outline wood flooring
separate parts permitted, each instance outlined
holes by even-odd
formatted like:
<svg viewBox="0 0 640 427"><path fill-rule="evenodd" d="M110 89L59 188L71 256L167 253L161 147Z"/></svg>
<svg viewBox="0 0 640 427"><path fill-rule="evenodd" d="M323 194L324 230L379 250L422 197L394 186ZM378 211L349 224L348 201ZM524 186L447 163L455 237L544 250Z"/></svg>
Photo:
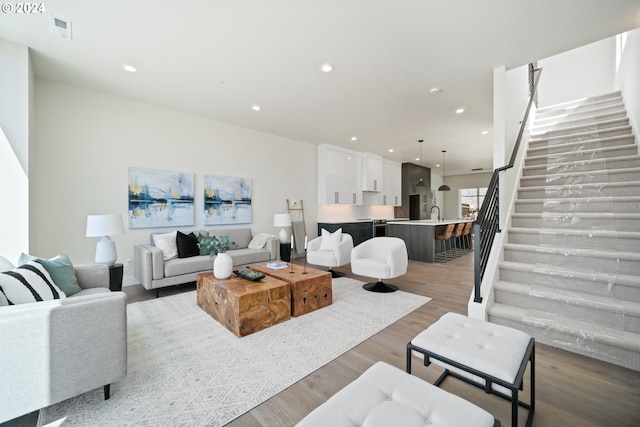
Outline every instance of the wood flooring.
<svg viewBox="0 0 640 427"><path fill-rule="evenodd" d="M358 376L379 359L404 370L406 345L412 338L447 312L467 313L467 304L472 287L473 254L468 254L447 263L430 264L411 261L406 275L388 282L398 285L400 290L431 297L431 301L272 398L228 424L232 427L264 427L293 426L308 413ZM532 425L538 427L593 427L597 426L640 427L640 372L635 371L540 344L536 344L536 410ZM511 426L510 403L453 378L447 378L441 387L489 411L500 420L503 426ZM435 364L425 369L420 362L414 361L412 373L432 383L442 371ZM141 286L124 287L131 302L154 298L155 292L145 291ZM161 296L194 289L188 285L162 290ZM337 269L349 276L366 282L373 279L353 275L347 266ZM33 426L33 414L23 423L11 423L12 427ZM526 401L529 397L528 371L521 398ZM519 425L524 425L527 413L525 409L519 408Z"/></svg>

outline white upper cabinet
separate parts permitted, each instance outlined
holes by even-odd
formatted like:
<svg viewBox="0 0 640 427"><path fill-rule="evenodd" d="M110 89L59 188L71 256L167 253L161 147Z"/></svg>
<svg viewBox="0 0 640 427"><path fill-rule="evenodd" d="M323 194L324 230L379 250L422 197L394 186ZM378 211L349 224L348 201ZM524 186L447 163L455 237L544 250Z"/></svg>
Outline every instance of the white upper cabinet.
<svg viewBox="0 0 640 427"><path fill-rule="evenodd" d="M328 144L323 144L318 146L318 154L317 158L318 162L317 176L318 196L318 204L333 204L362 205L362 157L361 153Z"/></svg>
<svg viewBox="0 0 640 427"><path fill-rule="evenodd" d="M383 181L382 204L389 206L402 206L402 166L400 163L385 159L383 161Z"/></svg>
<svg viewBox="0 0 640 427"><path fill-rule="evenodd" d="M377 155L370 153L362 153L362 159L363 163L362 170L362 191L366 191L383 192L383 160L382 156Z"/></svg>

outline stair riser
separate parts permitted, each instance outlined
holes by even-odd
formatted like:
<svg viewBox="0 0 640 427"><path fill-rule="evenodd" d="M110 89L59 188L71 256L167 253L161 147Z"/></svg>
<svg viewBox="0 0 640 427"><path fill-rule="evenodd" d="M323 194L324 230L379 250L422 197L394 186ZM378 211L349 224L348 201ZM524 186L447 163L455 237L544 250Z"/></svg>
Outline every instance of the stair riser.
<svg viewBox="0 0 640 427"><path fill-rule="evenodd" d="M637 185L611 185L601 184L603 185L586 186L564 187L535 188L529 189L525 187L518 189L518 199L537 199L560 198L572 198L620 196L636 196L639 194Z"/></svg>
<svg viewBox="0 0 640 427"><path fill-rule="evenodd" d="M552 129L542 132L538 132L534 129L531 134L534 139L546 137L555 137L563 135L570 135L578 133L590 132L594 132L615 127L626 126L629 124L628 118L619 118L621 119L616 119L605 122L587 123L583 125L568 127L564 126L560 128Z"/></svg>
<svg viewBox="0 0 640 427"><path fill-rule="evenodd" d="M599 159L607 159L617 157L638 156L638 146L633 144L621 146L613 147L603 149L596 149L592 151L556 153L547 155L539 153L540 156L530 157L525 160L525 166L535 166L560 163L585 161Z"/></svg>
<svg viewBox="0 0 640 427"><path fill-rule="evenodd" d="M554 130L585 125L591 125L602 121L623 120L627 118L626 111L617 109L619 110L608 112L600 112L596 115L587 115L584 117L568 117L557 119L559 118L544 119L538 120L536 117L536 122L534 127L532 133L536 134L545 132L549 130Z"/></svg>
<svg viewBox="0 0 640 427"><path fill-rule="evenodd" d="M541 137L531 137L529 143L529 148L537 148L542 146L553 145L598 139L608 138L618 136L628 136L632 134L631 128L627 126L623 126L621 127L617 127L600 130L595 132L579 133L575 133L570 135L560 136L555 138Z"/></svg>
<svg viewBox="0 0 640 427"><path fill-rule="evenodd" d="M558 122L564 120L573 120L585 118L603 114L617 113L621 112L626 115L626 111L623 103L620 100L619 102L599 105L594 104L594 105L587 107L567 109L559 109L540 113L536 113L536 126L540 125L544 125L550 122Z"/></svg>
<svg viewBox="0 0 640 427"><path fill-rule="evenodd" d="M610 171L606 173L592 173L561 175L554 175L531 178L523 177L521 180L521 187L530 187L552 185L550 186L565 185L575 185L589 183L627 182L634 181L640 181L640 171L632 168L619 171Z"/></svg>
<svg viewBox="0 0 640 427"><path fill-rule="evenodd" d="M582 201L547 201L541 200L537 203L533 203L515 202L515 213L541 213L543 212L554 213L585 212L606 212L617 213L640 212L640 201L618 202L609 201L607 197L603 197L601 201L597 198L589 199Z"/></svg>
<svg viewBox="0 0 640 427"><path fill-rule="evenodd" d="M523 295L502 291L497 288L494 292L495 302L513 307L518 307L530 310L538 310L555 315L567 317L575 320L593 323L599 326L604 326L620 330L636 333L640 332L640 318L626 313L620 306L611 308L609 311L606 307L587 307L579 306L561 298L556 299L552 299L541 297L535 294L535 288L532 295Z"/></svg>
<svg viewBox="0 0 640 427"><path fill-rule="evenodd" d="M571 277L567 277L556 274L551 274L546 270L542 270L530 272L500 268L500 278L501 280L530 285L542 285L547 287L551 287L563 290L581 292L592 295L603 296L626 300L627 301L640 303L640 286L635 286L619 284L615 283L615 276L612 276L610 283L605 283L595 280L578 279Z"/></svg>
<svg viewBox="0 0 640 427"><path fill-rule="evenodd" d="M590 139L578 141L564 142L554 140L552 143L543 144L539 144L535 147L529 146L526 156L557 155L565 155L561 157L570 157L573 155L578 155L586 150L591 150L606 147L616 147L634 144L634 137L625 137L598 139Z"/></svg>
<svg viewBox="0 0 640 427"><path fill-rule="evenodd" d="M556 115L573 111L591 111L598 109L610 107L616 105L625 104L620 93L615 93L613 94L609 94L604 97L601 97L560 104L560 105L544 107L539 108L536 113L536 117L540 116L545 117L549 115Z"/></svg>
<svg viewBox="0 0 640 427"><path fill-rule="evenodd" d="M533 264L540 264L540 268L544 268L545 265L570 269L578 269L578 271L591 272L607 272L611 274L619 274L636 275L640 268L640 261L636 261L623 259L586 257L574 255L569 250L566 255L555 253L547 253L541 252L513 250L505 248L504 253L504 260L518 262Z"/></svg>
<svg viewBox="0 0 640 427"><path fill-rule="evenodd" d="M636 252L640 246L640 239L607 237L576 235L568 235L562 232L556 232L546 229L536 234L509 231L509 243L548 246L563 247L583 249L597 248L601 250L614 250L626 252Z"/></svg>
<svg viewBox="0 0 640 427"><path fill-rule="evenodd" d="M640 158L636 157L632 158L624 158L602 159L575 162L571 163L550 164L524 168L523 172L523 176L533 176L551 174L586 172L598 171L606 169L640 168Z"/></svg>
<svg viewBox="0 0 640 427"><path fill-rule="evenodd" d="M582 337L577 337L554 330L536 327L537 323L524 323L502 318L489 314L488 320L493 323L499 324L521 330L535 338L536 342L554 347L621 366L636 370L640 370L640 353L622 348L595 341L593 339Z"/></svg>
<svg viewBox="0 0 640 427"><path fill-rule="evenodd" d="M569 212L568 215L544 215L540 218L524 218L514 215L512 218L512 227L547 229L559 228L581 230L638 231L640 226L640 219L634 218L619 218L615 219L604 216L597 218L587 218L571 215Z"/></svg>

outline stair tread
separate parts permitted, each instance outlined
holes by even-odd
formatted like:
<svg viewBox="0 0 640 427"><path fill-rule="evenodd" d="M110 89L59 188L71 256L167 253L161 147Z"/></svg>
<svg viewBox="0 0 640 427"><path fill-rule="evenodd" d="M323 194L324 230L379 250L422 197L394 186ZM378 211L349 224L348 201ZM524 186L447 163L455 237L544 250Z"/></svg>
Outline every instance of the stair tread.
<svg viewBox="0 0 640 427"><path fill-rule="evenodd" d="M626 212L622 213L612 212L577 212L536 212L530 213L526 212L522 213L512 213L512 217L521 218L539 218L543 217L547 218L556 217L565 217L570 216L588 219L596 219L605 217L609 219L640 219L640 213L636 213Z"/></svg>
<svg viewBox="0 0 640 427"><path fill-rule="evenodd" d="M607 128L606 130L608 131L628 129L630 133L603 137L594 137L590 139L575 141L568 141L556 144L539 147L531 147L529 150L546 148L551 147L561 147L565 145L571 145L580 142L585 142L589 143L601 141L610 141L619 139L634 138L630 126L622 126L615 128ZM579 136L593 134L594 131L589 131L585 132L582 132L569 135L559 135L536 139L537 138L531 138L528 145L536 144L541 142L559 139L560 140L566 139L568 136L573 138Z"/></svg>
<svg viewBox="0 0 640 427"><path fill-rule="evenodd" d="M547 140L564 139L568 137L576 137L593 134L594 132L607 133L616 132L624 130L628 130L627 136L632 134L632 129L631 125L627 125L615 126L597 130L597 131L592 130L573 133L569 135L546 135L542 134L537 136L531 135L530 144L534 142L539 142Z"/></svg>
<svg viewBox="0 0 640 427"><path fill-rule="evenodd" d="M566 154L589 154L593 155L599 152L613 151L617 151L622 149L637 148L637 145L634 143L612 146L601 147L588 149L583 149L579 151L574 151L560 152L549 154L535 155L527 156L526 160L537 160L559 155Z"/></svg>
<svg viewBox="0 0 640 427"><path fill-rule="evenodd" d="M524 227L509 227L509 233L538 234L556 234L563 235L586 236L600 238L615 238L636 239L640 239L640 232L630 231L606 230L581 229L561 228L546 228Z"/></svg>
<svg viewBox="0 0 640 427"><path fill-rule="evenodd" d="M556 198L531 199L521 198L515 199L515 203L533 203L538 204L548 202L576 203L595 202L635 202L640 201L640 196L591 196L587 197Z"/></svg>
<svg viewBox="0 0 640 427"><path fill-rule="evenodd" d="M592 187L596 187L600 188L604 186L612 187L629 186L640 186L640 181L618 181L616 182L588 183L572 184L566 184L546 185L538 186L520 187L519 190L522 191L527 191L549 189L562 189L574 187L578 187L582 188L585 187L589 188Z"/></svg>
<svg viewBox="0 0 640 427"><path fill-rule="evenodd" d="M581 338L591 338L595 341L634 351L640 351L640 334L582 321L569 317L558 315L553 315L541 311L514 307L498 303L494 303L489 309L489 316L493 316L510 319L519 322L535 326L542 331L549 329L554 329L560 332Z"/></svg>
<svg viewBox="0 0 640 427"><path fill-rule="evenodd" d="M628 121L628 117L610 119L606 120L597 120L597 116L593 116L594 120L595 121L576 124L571 124L565 127L556 127L544 130L540 132L536 132L534 126L534 130L530 133L531 137L537 137L545 135L549 133L554 133L571 131L573 129L578 129L590 126L596 125L601 126L618 122L623 121ZM600 131L607 128L598 128Z"/></svg>
<svg viewBox="0 0 640 427"><path fill-rule="evenodd" d="M603 111L606 109L594 109L591 113L593 114L586 114L583 116L565 116L563 120L550 123L540 123L537 119L533 130L540 128L562 129L566 128L562 125L567 124L567 127L572 127L577 124L582 125L581 121L592 120L583 124L598 123L603 122L603 121L627 118L625 107L620 109L611 111ZM624 117L614 117L607 120L607 117L620 115L624 113ZM551 118L544 117L540 120L544 121L551 120Z"/></svg>
<svg viewBox="0 0 640 427"><path fill-rule="evenodd" d="M535 298L551 300L562 300L573 306L585 307L632 315L635 317L640 317L640 303L623 300L617 298L578 292L574 290L568 290L555 288L537 284L533 285L501 280L494 285L495 291L499 290L522 295L527 295ZM530 292L535 288L535 292Z"/></svg>
<svg viewBox="0 0 640 427"><path fill-rule="evenodd" d="M567 166L574 165L581 165L593 163L613 163L621 161L633 161L640 160L640 155L634 155L630 156L619 156L603 158L585 159L576 160L572 161L567 161L550 163L535 165L528 165L523 167L523 170L537 169L542 168L554 168Z"/></svg>
<svg viewBox="0 0 640 427"><path fill-rule="evenodd" d="M548 266L544 268L550 275L559 276L564 276L583 280L596 281L611 284L616 284L640 287L640 276L635 275L617 274L610 274L598 272L587 272L583 270L577 270L555 266ZM536 264L513 261L500 261L500 268L525 272L534 272L541 267Z"/></svg>
<svg viewBox="0 0 640 427"><path fill-rule="evenodd" d="M510 250L542 253L551 254L559 254L564 255L569 254L577 256L593 258L621 259L631 261L640 261L640 253L621 251L610 249L578 248L554 246L545 246L514 243L504 243L504 250Z"/></svg>
<svg viewBox="0 0 640 427"><path fill-rule="evenodd" d="M617 111L621 109L626 112L624 101L619 97L616 101L615 98L600 103L588 104L586 106L578 107L569 106L565 107L560 107L543 111L538 110L536 113L536 122L540 121L557 120L563 120L570 117L583 116L587 116L596 112L607 111Z"/></svg>
<svg viewBox="0 0 640 427"><path fill-rule="evenodd" d="M629 167L625 168L612 168L599 170L587 171L568 172L558 173L551 173L540 175L527 175L521 177L521 181L534 180L543 178L547 178L573 176L605 175L612 174L636 172L640 172L640 167Z"/></svg>
<svg viewBox="0 0 640 427"><path fill-rule="evenodd" d="M552 110L562 108L566 108L569 106L573 106L577 105L578 107L587 106L591 106L599 104L605 102L610 102L613 100L622 100L622 96L621 91L612 91L604 94L583 98L567 101L557 103L545 106L540 107L536 110L541 113L545 113Z"/></svg>

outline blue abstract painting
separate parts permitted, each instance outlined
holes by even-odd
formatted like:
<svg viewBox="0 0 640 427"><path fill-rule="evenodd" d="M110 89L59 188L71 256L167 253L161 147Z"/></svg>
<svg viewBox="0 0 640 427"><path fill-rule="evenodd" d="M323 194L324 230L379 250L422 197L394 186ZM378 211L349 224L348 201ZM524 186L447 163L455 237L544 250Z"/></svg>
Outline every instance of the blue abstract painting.
<svg viewBox="0 0 640 427"><path fill-rule="evenodd" d="M137 168L129 168L128 189L128 206L129 228L141 228L173 226L194 226L195 218L194 195L195 190L194 181L194 174L174 171Z"/></svg>
<svg viewBox="0 0 640 427"><path fill-rule="evenodd" d="M213 175L204 175L204 221L205 225L231 224L238 224L251 223L251 183L250 178Z"/></svg>

